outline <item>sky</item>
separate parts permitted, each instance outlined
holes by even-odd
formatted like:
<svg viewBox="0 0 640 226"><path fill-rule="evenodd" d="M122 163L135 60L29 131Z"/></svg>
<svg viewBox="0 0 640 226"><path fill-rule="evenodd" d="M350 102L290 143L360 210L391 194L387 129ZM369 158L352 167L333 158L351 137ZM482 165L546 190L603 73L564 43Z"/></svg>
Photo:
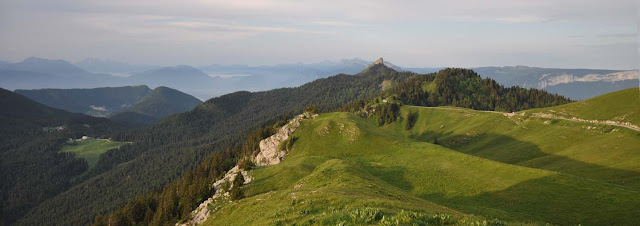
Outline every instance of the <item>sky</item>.
<svg viewBox="0 0 640 226"><path fill-rule="evenodd" d="M322 1L292 0L180 0L0 0L0 60L16 62L31 56L53 59L62 59L74 62L87 58L107 59L136 64L169 65L245 64L252 65L266 65L286 63L309 63L358 57L372 61L380 56L397 65L408 67L463 67L520 65L545 67L578 68L638 69L638 24L640 11L635 0L440 0L425 1L327 0Z"/></svg>

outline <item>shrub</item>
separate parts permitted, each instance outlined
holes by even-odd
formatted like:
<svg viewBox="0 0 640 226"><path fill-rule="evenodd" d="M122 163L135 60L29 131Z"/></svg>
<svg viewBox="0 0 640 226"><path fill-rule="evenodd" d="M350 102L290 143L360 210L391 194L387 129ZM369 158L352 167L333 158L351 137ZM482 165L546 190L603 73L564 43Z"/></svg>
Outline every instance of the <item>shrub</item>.
<svg viewBox="0 0 640 226"><path fill-rule="evenodd" d="M412 113L410 109L409 112L407 114L405 124L405 130L410 130L414 125L417 119L418 115L418 113Z"/></svg>
<svg viewBox="0 0 640 226"><path fill-rule="evenodd" d="M318 107L314 105L310 105L312 106L307 106L304 111L306 112L310 112L316 114L318 113Z"/></svg>
<svg viewBox="0 0 640 226"><path fill-rule="evenodd" d="M230 198L233 200L238 200L244 198L244 192L243 192L241 187L233 187L230 192Z"/></svg>
<svg viewBox="0 0 640 226"><path fill-rule="evenodd" d="M357 209L350 211L349 215L353 222L357 224L371 224L381 219L382 219L383 215L381 211L378 209L368 208L364 208L366 209Z"/></svg>
<svg viewBox="0 0 640 226"><path fill-rule="evenodd" d="M221 185L219 190L223 192L225 192L229 190L230 184L228 179L225 179L225 180Z"/></svg>
<svg viewBox="0 0 640 226"><path fill-rule="evenodd" d="M392 123L392 122L396 121L399 114L400 106L396 103L389 103L385 104L380 104L376 106L375 111L376 120L379 126Z"/></svg>
<svg viewBox="0 0 640 226"><path fill-rule="evenodd" d="M244 198L244 194L241 187L244 183L244 178L241 172L237 172L239 173L236 173L233 183L233 187L232 187L230 192L230 196L232 200L238 200Z"/></svg>
<svg viewBox="0 0 640 226"><path fill-rule="evenodd" d="M240 169L245 170L249 169L254 166L255 166L251 158L247 157L243 157L239 162L238 165Z"/></svg>
<svg viewBox="0 0 640 226"><path fill-rule="evenodd" d="M288 151L292 149L293 145L298 138L299 137L290 136L289 138L281 142L278 147L279 147L279 150L284 151Z"/></svg>

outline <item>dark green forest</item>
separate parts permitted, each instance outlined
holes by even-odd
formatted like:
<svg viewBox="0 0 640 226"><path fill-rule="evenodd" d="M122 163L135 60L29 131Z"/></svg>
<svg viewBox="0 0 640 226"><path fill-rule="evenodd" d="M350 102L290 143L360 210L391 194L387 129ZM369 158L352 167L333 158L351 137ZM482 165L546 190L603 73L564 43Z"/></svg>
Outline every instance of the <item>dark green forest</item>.
<svg viewBox="0 0 640 226"><path fill-rule="evenodd" d="M555 94L551 94L542 90L521 88L516 86L512 87L505 87L497 83L495 80L488 78L483 79L471 69L447 68L436 73L428 74L423 74L415 76L406 81L395 86L385 93L386 96L395 95L405 104L421 106L452 106L468 108L479 110L486 110L508 112L512 112L534 108L539 108L559 105L571 102L569 99ZM434 90L425 89L424 86L433 83Z"/></svg>
<svg viewBox="0 0 640 226"><path fill-rule="evenodd" d="M69 137L78 137L85 135L96 137L104 136L126 128L121 125L115 124L104 118L97 118L81 114L71 113L45 106L20 95L0 88L0 105L5 106L0 109L0 175L1 219L0 223L10 224L43 201L55 196L71 187L78 176L87 170L87 163L83 160L75 158L72 154L58 152Z"/></svg>
<svg viewBox="0 0 640 226"><path fill-rule="evenodd" d="M108 87L87 89L57 89L15 90L15 93L22 95L47 106L75 113L87 113L91 115L100 114L106 114L114 112L119 112L134 104L152 91L149 87L144 85L140 86ZM96 111L89 106L101 106L105 108L105 111Z"/></svg>

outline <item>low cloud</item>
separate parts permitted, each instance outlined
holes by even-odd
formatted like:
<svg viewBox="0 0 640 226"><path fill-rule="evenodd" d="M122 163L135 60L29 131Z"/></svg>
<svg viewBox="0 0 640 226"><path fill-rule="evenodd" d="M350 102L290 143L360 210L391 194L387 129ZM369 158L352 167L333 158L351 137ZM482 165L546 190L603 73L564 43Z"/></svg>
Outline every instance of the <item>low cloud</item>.
<svg viewBox="0 0 640 226"><path fill-rule="evenodd" d="M107 111L106 107L104 106L96 106L92 105L89 107L93 110L100 111Z"/></svg>

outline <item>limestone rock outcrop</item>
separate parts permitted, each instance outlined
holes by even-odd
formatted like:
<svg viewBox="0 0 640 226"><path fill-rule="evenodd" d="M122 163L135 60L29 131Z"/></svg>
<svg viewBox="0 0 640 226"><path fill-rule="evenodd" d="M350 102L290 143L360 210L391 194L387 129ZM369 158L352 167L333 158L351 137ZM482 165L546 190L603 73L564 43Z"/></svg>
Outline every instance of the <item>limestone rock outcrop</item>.
<svg viewBox="0 0 640 226"><path fill-rule="evenodd" d="M285 150L280 150L279 145L284 141L288 139L291 135L300 125L300 121L304 119L310 118L314 118L318 116L317 114L304 113L295 117L291 120L285 125L279 129L277 133L259 142L260 151L255 158L254 162L256 166L260 166L273 165L278 164L283 159L286 154Z"/></svg>

